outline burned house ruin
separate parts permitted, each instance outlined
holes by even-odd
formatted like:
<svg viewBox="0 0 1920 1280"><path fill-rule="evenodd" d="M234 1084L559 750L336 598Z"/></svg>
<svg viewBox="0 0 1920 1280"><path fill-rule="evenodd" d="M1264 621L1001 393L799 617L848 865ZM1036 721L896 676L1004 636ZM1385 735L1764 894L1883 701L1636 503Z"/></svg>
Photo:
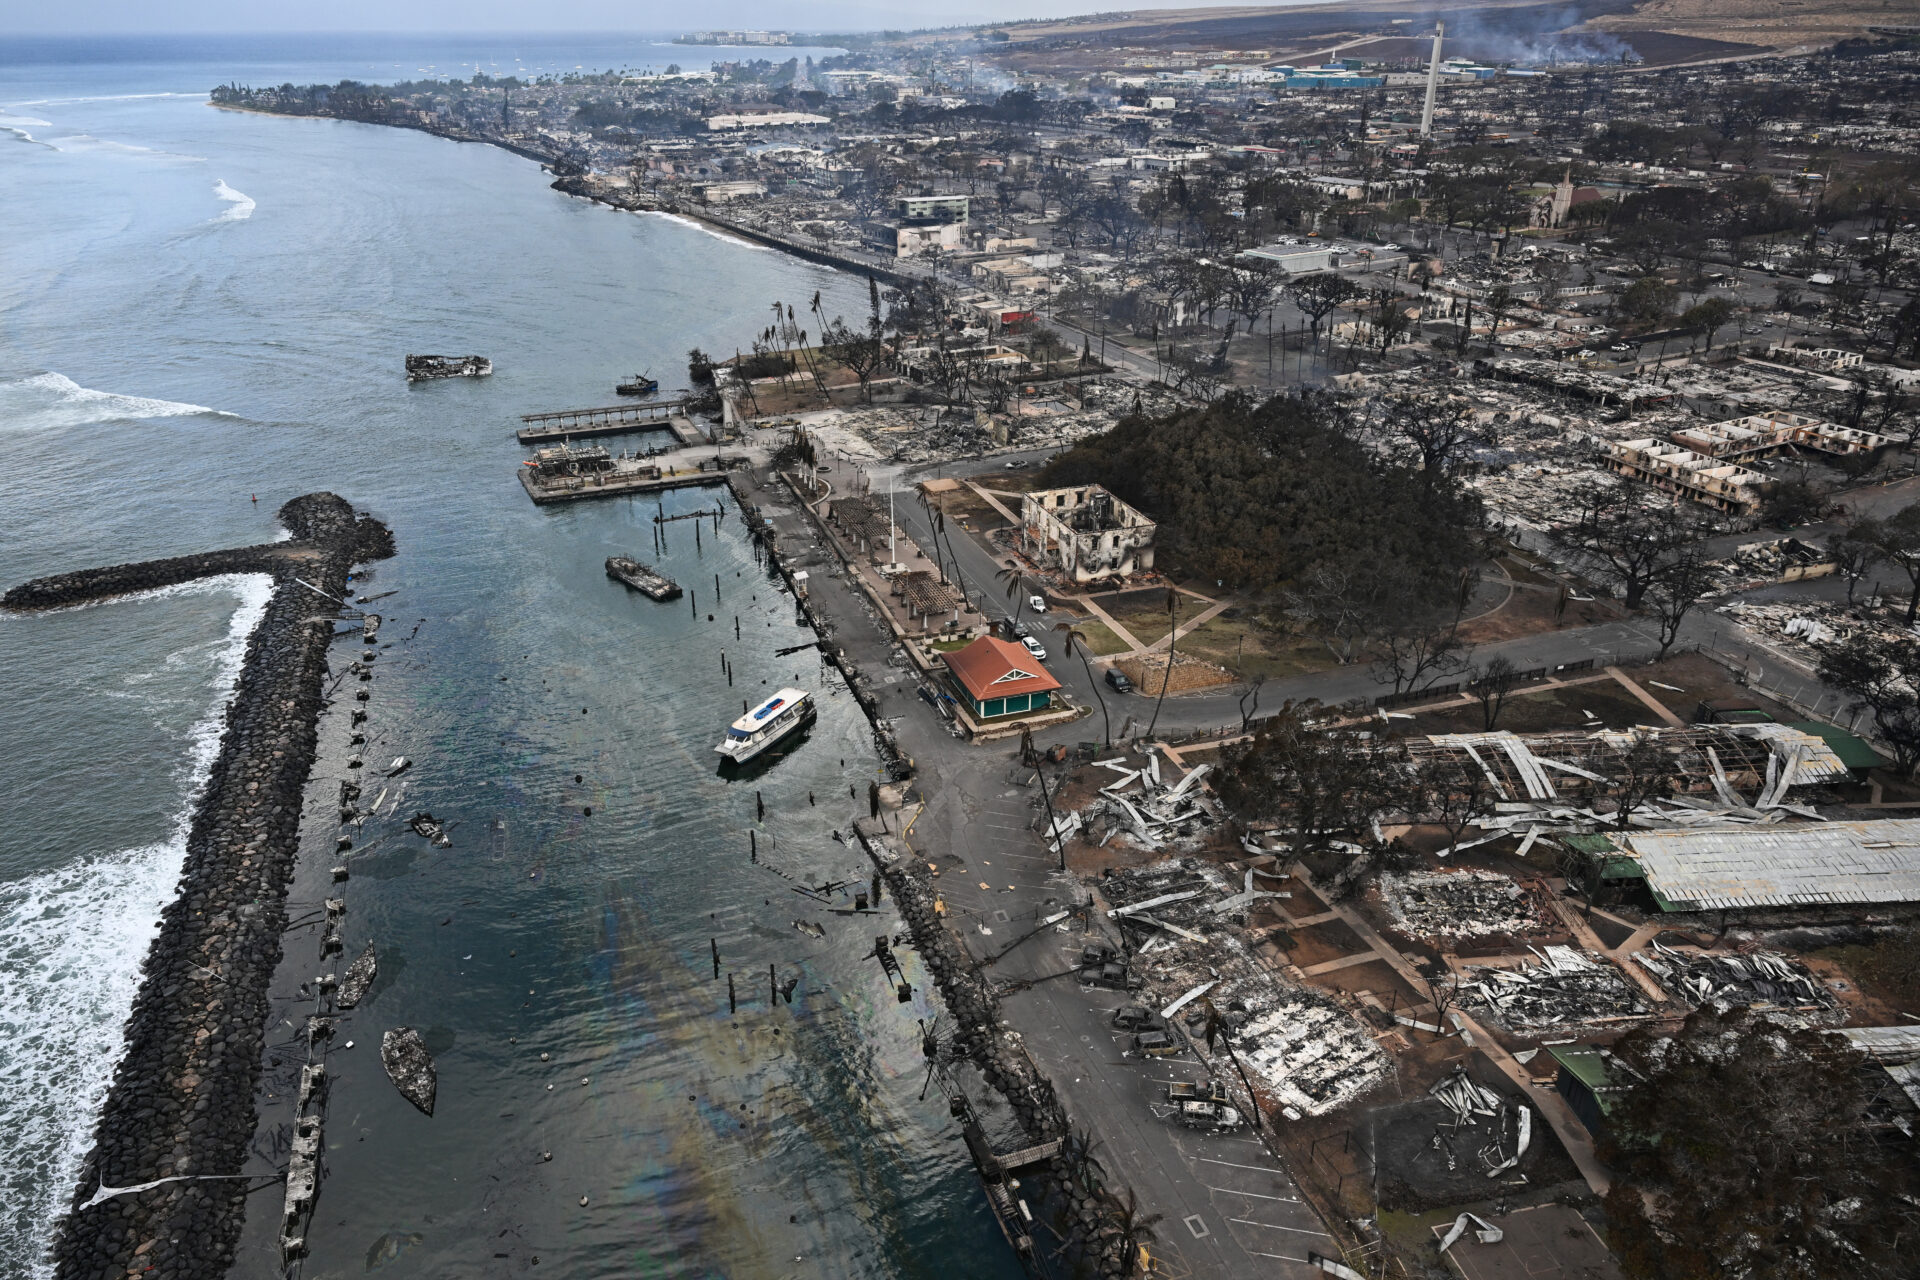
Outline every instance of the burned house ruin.
<svg viewBox="0 0 1920 1280"><path fill-rule="evenodd" d="M1153 568L1155 524L1102 487L1093 485L1033 492L1023 497L1020 539L1021 549L1041 563L1067 572L1077 584L1123 576Z"/></svg>

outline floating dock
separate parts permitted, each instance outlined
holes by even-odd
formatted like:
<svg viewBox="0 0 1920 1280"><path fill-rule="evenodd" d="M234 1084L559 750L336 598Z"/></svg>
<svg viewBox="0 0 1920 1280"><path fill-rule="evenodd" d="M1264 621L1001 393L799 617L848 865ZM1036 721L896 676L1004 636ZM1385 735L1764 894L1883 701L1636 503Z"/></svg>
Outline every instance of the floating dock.
<svg viewBox="0 0 1920 1280"><path fill-rule="evenodd" d="M516 433L521 444L544 444L640 431L659 430L672 431L683 444L701 443L703 438L684 413L685 401L663 402L565 410L523 415L521 421L526 425Z"/></svg>

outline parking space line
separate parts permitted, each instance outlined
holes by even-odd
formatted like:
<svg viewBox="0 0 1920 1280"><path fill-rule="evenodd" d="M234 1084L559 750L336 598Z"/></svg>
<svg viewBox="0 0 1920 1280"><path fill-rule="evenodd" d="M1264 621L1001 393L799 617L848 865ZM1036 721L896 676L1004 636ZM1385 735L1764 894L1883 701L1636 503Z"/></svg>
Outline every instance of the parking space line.
<svg viewBox="0 0 1920 1280"><path fill-rule="evenodd" d="M1297 1197L1285 1197L1239 1190L1234 1188L1215 1187L1208 1184L1208 1190L1262 1199L1292 1203L1302 1203Z"/></svg>
<svg viewBox="0 0 1920 1280"><path fill-rule="evenodd" d="M1278 1175L1283 1171L1277 1168L1264 1166L1254 1166L1206 1157L1195 1157L1198 1161Z"/></svg>
<svg viewBox="0 0 1920 1280"><path fill-rule="evenodd" d="M1311 1265L1306 1258L1298 1258L1287 1255L1278 1255L1250 1250L1246 1250L1249 1256L1277 1259Z"/></svg>
<svg viewBox="0 0 1920 1280"><path fill-rule="evenodd" d="M1232 1218L1228 1221L1249 1225L1333 1239L1327 1233L1319 1231L1292 1227L1277 1224L1245 1219Z"/></svg>

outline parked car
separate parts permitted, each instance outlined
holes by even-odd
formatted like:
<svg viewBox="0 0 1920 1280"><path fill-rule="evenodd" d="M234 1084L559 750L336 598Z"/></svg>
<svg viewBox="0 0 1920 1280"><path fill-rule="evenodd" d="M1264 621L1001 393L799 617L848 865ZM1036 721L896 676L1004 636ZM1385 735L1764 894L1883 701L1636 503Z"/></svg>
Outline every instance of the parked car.
<svg viewBox="0 0 1920 1280"><path fill-rule="evenodd" d="M1609 350L1618 353L1630 353L1635 349L1633 345L1629 343L1621 342L1610 345Z"/></svg>
<svg viewBox="0 0 1920 1280"><path fill-rule="evenodd" d="M1105 682L1115 691L1123 694L1132 692L1135 688L1127 675L1117 668L1111 667L1104 672Z"/></svg>
<svg viewBox="0 0 1920 1280"><path fill-rule="evenodd" d="M1033 636L1021 636L1020 642L1025 649L1038 660L1045 661L1047 657L1047 651Z"/></svg>
<svg viewBox="0 0 1920 1280"><path fill-rule="evenodd" d="M1153 1014L1144 1005L1123 1005L1113 1012L1111 1021L1113 1026L1125 1030L1131 1031L1152 1026Z"/></svg>
<svg viewBox="0 0 1920 1280"><path fill-rule="evenodd" d="M1132 1048L1135 1053L1148 1057L1170 1056L1179 1053L1179 1048L1166 1032L1158 1030L1137 1032L1132 1039Z"/></svg>

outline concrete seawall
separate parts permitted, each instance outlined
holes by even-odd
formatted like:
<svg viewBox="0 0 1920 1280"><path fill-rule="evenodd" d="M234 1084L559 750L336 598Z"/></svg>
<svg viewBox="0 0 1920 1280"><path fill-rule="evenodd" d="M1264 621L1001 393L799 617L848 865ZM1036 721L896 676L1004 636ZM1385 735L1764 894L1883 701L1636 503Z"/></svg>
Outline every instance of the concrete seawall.
<svg viewBox="0 0 1920 1280"><path fill-rule="evenodd" d="M274 595L248 646L215 762L192 819L177 897L164 911L126 1027L126 1042L72 1204L53 1244L57 1275L67 1280L145 1275L191 1280L222 1275L233 1260L248 1183L231 1177L243 1169L255 1122L254 1094L268 1013L267 986L282 952L286 890L297 854L302 794L316 751L316 727L337 605L314 591L343 597L352 565L393 554L391 533L332 494L312 494L290 501L277 513L295 541L60 575L14 587L0 602L13 609L60 607L221 573L266 572L277 578ZM97 1188L134 1188L163 1179L183 1179L94 1201Z"/></svg>

